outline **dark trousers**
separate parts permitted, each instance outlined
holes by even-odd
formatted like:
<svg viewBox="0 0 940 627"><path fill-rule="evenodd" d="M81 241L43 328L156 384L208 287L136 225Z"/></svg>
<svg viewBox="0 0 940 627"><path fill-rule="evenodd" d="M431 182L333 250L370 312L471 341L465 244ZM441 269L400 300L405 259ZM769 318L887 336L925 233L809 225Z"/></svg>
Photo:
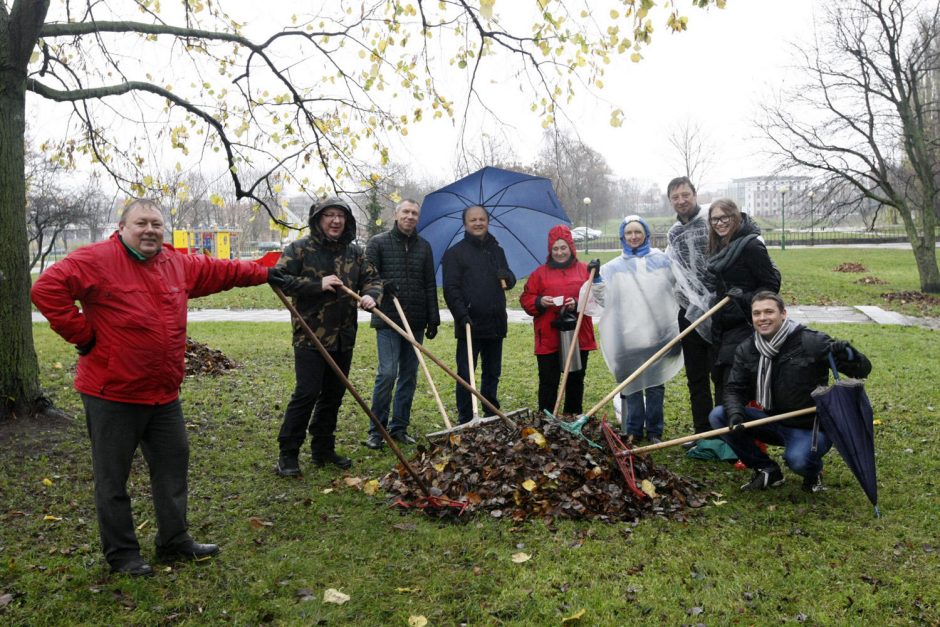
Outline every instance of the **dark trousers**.
<svg viewBox="0 0 940 627"><path fill-rule="evenodd" d="M500 406L497 396L499 381L501 373L502 346L503 338L489 338L481 339L473 338L473 362L475 370L478 357L482 360L481 375L481 381L478 388L483 397L499 410ZM461 424L468 422L473 418L471 395L464 387L457 383L455 394L459 420ZM467 345L465 337L458 337L456 350L457 374L469 383L470 377L467 354ZM486 409L481 406L480 410L484 416Z"/></svg>
<svg viewBox="0 0 940 627"><path fill-rule="evenodd" d="M146 405L116 402L82 394L87 427L91 443L96 510L102 547L106 560L112 565L118 565L140 556L140 548L136 535L127 483L134 455L139 445L149 468L151 490L157 525L156 544L158 548L167 547L189 540L187 517L187 481L189 452L187 435L180 400L161 405Z"/></svg>
<svg viewBox="0 0 940 627"><path fill-rule="evenodd" d="M710 351L711 344L704 339L696 330L684 337L681 341L685 371L687 379L694 431L698 433L710 430L709 415L713 408L713 399L709 377L711 373L713 361L713 356ZM678 318L680 332L689 327L691 323L686 318L686 311L680 308Z"/></svg>
<svg viewBox="0 0 940 627"><path fill-rule="evenodd" d="M335 441L335 431L339 409L346 389L342 381L315 348L294 346L295 388L287 407L278 437L280 453L298 455L308 429L311 437L311 449L314 457L322 457L334 451ZM352 351L329 353L344 374L348 376L352 359Z"/></svg>
<svg viewBox="0 0 940 627"><path fill-rule="evenodd" d="M538 395L539 410L553 411L563 369L559 352L548 354L536 355L538 367L539 382ZM583 410L584 379L586 372L589 351L580 350L582 369L570 372L566 381L563 412L567 414L581 414Z"/></svg>

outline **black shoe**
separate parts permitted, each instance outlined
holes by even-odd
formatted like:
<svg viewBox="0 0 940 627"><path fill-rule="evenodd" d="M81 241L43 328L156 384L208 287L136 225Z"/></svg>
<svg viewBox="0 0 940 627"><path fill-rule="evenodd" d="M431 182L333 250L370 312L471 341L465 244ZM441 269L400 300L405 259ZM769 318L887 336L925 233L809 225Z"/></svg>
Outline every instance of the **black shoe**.
<svg viewBox="0 0 940 627"><path fill-rule="evenodd" d="M781 486L784 482L784 477L778 465L766 468L755 470L750 481L741 486L741 490L747 491L756 490L763 490L772 487Z"/></svg>
<svg viewBox="0 0 940 627"><path fill-rule="evenodd" d="M821 480L821 473L813 476L808 475L803 478L802 487L803 492L816 493L824 489Z"/></svg>
<svg viewBox="0 0 940 627"><path fill-rule="evenodd" d="M651 435L647 437L649 438L648 439L651 444L658 444L662 443L662 439L659 436Z"/></svg>
<svg viewBox="0 0 940 627"><path fill-rule="evenodd" d="M278 475L284 477L295 477L301 475L297 454L281 454L278 459L275 470Z"/></svg>
<svg viewBox="0 0 940 627"><path fill-rule="evenodd" d="M405 431L397 431L390 434L392 438L398 442L403 444L410 445L416 444L416 439L411 436Z"/></svg>
<svg viewBox="0 0 940 627"><path fill-rule="evenodd" d="M689 441L691 442L686 442L681 445L682 449L689 450L696 447L698 443L698 441Z"/></svg>
<svg viewBox="0 0 940 627"><path fill-rule="evenodd" d="M381 435L377 433L373 434L370 434L366 440L361 443L369 449L375 450L379 450L384 447L385 443Z"/></svg>
<svg viewBox="0 0 940 627"><path fill-rule="evenodd" d="M124 574L133 577L146 577L153 576L154 572L151 566L141 558L137 557L123 562L111 565L111 572L117 574Z"/></svg>
<svg viewBox="0 0 940 627"><path fill-rule="evenodd" d="M314 454L312 457L313 464L318 467L324 467L328 464L334 465L342 469L349 469L352 465L352 461L350 458L339 455L334 451L321 455Z"/></svg>
<svg viewBox="0 0 940 627"><path fill-rule="evenodd" d="M167 547L157 547L156 552L157 557L163 560L170 560L181 559L196 560L208 557L213 556L219 553L219 546L215 544L201 544L191 540Z"/></svg>

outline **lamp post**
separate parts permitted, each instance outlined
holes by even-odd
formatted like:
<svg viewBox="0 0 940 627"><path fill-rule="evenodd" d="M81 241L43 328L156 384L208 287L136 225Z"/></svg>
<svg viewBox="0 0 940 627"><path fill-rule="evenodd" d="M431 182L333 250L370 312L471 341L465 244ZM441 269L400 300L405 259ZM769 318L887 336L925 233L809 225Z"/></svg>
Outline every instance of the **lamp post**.
<svg viewBox="0 0 940 627"><path fill-rule="evenodd" d="M583 200L584 209L584 213L585 221L584 219L585 229L584 233L585 249L585 255L589 254L589 243L590 239L589 232L589 207L591 203L591 198L586 196Z"/></svg>
<svg viewBox="0 0 940 627"><path fill-rule="evenodd" d="M815 193L811 189L808 194L809 199L810 203L810 246L814 246L814 199Z"/></svg>
<svg viewBox="0 0 940 627"><path fill-rule="evenodd" d="M785 252L786 248L785 203L785 196L789 188L786 186L781 186L779 189L781 196L781 250Z"/></svg>

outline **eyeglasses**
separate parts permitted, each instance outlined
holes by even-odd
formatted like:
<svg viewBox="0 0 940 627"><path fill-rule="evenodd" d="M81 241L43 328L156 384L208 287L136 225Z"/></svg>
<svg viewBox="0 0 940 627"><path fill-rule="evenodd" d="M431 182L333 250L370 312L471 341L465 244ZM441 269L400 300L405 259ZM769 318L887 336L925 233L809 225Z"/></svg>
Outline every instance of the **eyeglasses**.
<svg viewBox="0 0 940 627"><path fill-rule="evenodd" d="M710 219L710 224L712 225L727 224L731 222L732 218L731 216L726 215Z"/></svg>

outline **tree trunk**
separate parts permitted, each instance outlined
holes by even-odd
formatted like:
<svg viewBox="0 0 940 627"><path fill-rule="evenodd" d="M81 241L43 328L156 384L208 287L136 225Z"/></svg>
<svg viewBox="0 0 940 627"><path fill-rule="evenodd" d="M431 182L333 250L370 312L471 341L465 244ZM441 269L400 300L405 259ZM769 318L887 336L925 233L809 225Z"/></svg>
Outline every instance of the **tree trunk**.
<svg viewBox="0 0 940 627"><path fill-rule="evenodd" d="M940 293L940 270L938 270L938 265L936 251L936 244L928 238L924 238L913 243L912 247L919 275L921 290L926 293Z"/></svg>
<svg viewBox="0 0 940 627"><path fill-rule="evenodd" d="M3 277L0 281L0 395L0 420L12 415L27 416L46 408L48 404L39 387L39 369L32 336L31 308L29 296L31 284L25 208L24 155L25 121L25 63L20 63L21 51L17 48L18 24L15 19L8 21L4 10L0 23L5 27L0 35L0 241L0 267ZM44 15L46 7L39 3Z"/></svg>

